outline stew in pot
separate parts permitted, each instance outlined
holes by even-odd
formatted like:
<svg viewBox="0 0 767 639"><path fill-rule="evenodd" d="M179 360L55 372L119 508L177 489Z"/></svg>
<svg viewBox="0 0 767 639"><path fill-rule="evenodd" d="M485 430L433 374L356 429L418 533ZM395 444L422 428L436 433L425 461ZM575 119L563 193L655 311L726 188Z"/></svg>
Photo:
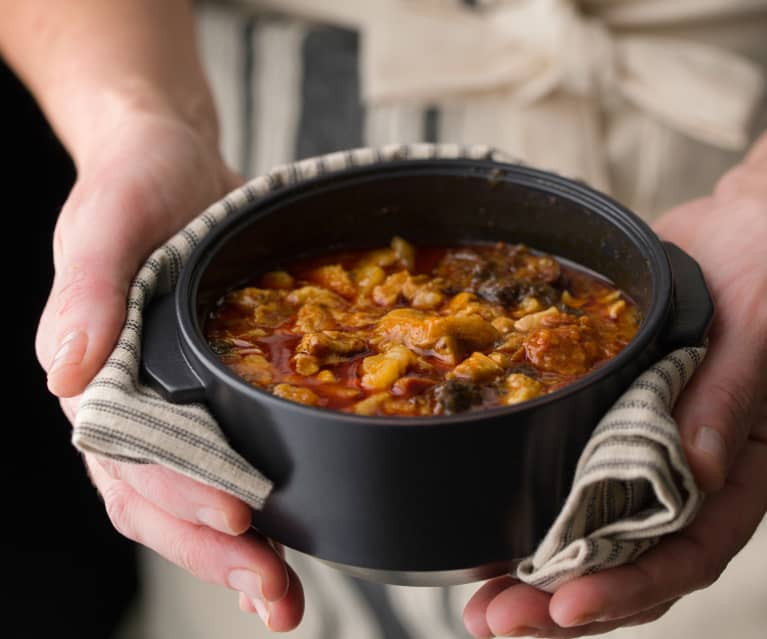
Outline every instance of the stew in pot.
<svg viewBox="0 0 767 639"><path fill-rule="evenodd" d="M519 244L500 243L418 248L396 236L388 247L371 250L343 251L299 261L256 277L252 285L228 292L218 303L204 326L208 343L224 364L251 384L285 399L313 406L366 415L409 416L442 415L517 404L552 392L592 371L617 354L636 335L640 320L637 307L627 296L601 277Z"/></svg>

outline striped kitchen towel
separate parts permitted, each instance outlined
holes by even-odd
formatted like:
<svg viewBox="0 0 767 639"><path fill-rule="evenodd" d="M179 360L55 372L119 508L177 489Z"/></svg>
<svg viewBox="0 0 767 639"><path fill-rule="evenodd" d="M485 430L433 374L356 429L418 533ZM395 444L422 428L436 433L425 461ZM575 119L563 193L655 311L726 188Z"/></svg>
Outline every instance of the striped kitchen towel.
<svg viewBox="0 0 767 639"><path fill-rule="evenodd" d="M220 427L202 404L175 405L167 402L139 380L139 359L143 309L153 297L171 291L188 256L203 237L223 220L264 194L325 172L376 162L408 158L463 157L509 161L492 147L421 144L355 150L330 154L278 167L267 175L255 178L206 210L150 256L137 275L130 290L126 323L113 354L83 394L73 430L73 443L78 449L125 462L160 464L239 497L256 509L262 508L273 484L229 447ZM597 426L580 459L571 491L563 510L533 556L523 560L518 569L518 578L549 591L570 578L633 560L664 535L688 525L700 504L701 495L687 466L671 411L680 393L703 358L704 348L685 348L668 355L638 378Z"/></svg>

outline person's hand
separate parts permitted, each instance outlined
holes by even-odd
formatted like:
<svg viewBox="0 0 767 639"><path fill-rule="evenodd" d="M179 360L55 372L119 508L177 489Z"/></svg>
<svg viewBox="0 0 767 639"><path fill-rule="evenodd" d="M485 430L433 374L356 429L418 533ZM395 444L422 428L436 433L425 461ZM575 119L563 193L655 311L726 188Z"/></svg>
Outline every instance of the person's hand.
<svg viewBox="0 0 767 639"><path fill-rule="evenodd" d="M149 253L208 205L234 187L240 181L222 162L213 139L178 118L139 109L136 113L123 114L94 140L78 160L78 179L60 215L54 235L55 280L38 329L36 347L39 360L48 373L48 388L62 399L62 407L73 421L79 396L112 351L125 317L125 304L131 280ZM295 627L301 619L304 598L299 580L283 560L281 553L267 540L249 531L251 508L234 497L158 466L120 463L85 454L87 466L115 528L125 536L148 547L203 580L226 586L240 592L240 608L258 613L270 629L284 631Z"/></svg>
<svg viewBox="0 0 767 639"><path fill-rule="evenodd" d="M712 584L752 535L767 511L767 366L767 259L767 138L749 159L722 178L713 196L679 206L660 219L654 227L662 238L675 243L700 262L717 309L710 335L710 347L706 359L683 394L674 412L689 464L700 487L709 494L693 524L664 540L631 564L572 580L550 595L508 577L492 580L481 587L464 609L464 623L474 637L517 636L576 637L606 632L617 627L645 623L661 617L681 596Z"/></svg>

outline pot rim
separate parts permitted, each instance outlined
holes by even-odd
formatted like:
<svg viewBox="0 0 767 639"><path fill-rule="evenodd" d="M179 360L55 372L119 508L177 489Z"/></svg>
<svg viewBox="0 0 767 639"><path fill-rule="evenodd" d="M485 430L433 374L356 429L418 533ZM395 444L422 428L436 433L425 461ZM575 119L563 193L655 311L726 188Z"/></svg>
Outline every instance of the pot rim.
<svg viewBox="0 0 767 639"><path fill-rule="evenodd" d="M204 367L206 373L254 401L265 403L273 408L292 411L299 417L306 416L336 421L402 429L456 426L506 416L510 417L567 399L622 368L664 331L672 304L673 282L669 260L660 240L645 221L612 198L581 182L540 169L492 160L479 160L463 158L417 159L377 162L359 167L348 168L300 181L256 199L208 233L191 253L180 273L175 292L175 308L178 338L185 355L194 370ZM258 217L270 214L296 199L327 190L333 190L362 180L399 174L409 176L421 173L433 174L439 171L459 177L484 177L490 180L507 181L570 201L604 217L621 232L628 235L644 255L651 276L652 298L650 306L636 335L617 355L586 375L549 394L513 406L490 408L450 415L411 417L366 416L292 402L249 384L218 360L205 339L197 318L196 303L200 279L222 244Z"/></svg>

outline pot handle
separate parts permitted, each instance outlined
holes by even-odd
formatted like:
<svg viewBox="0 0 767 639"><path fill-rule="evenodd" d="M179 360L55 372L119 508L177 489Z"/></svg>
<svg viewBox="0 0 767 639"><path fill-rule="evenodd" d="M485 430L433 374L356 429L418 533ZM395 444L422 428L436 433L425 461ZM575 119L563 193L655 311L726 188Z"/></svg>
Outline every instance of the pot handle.
<svg viewBox="0 0 767 639"><path fill-rule="evenodd" d="M704 343L714 315L714 304L699 265L695 260L673 243L664 240L663 244L669 259L672 273L673 289L672 312L662 339L664 345L672 349L685 346L699 346Z"/></svg>
<svg viewBox="0 0 767 639"><path fill-rule="evenodd" d="M172 293L152 300L144 311L141 362L141 371L149 385L159 392L163 398L173 403L187 403L205 400L205 390L202 382L189 364L180 347L176 326L177 322L175 311L175 298Z"/></svg>

